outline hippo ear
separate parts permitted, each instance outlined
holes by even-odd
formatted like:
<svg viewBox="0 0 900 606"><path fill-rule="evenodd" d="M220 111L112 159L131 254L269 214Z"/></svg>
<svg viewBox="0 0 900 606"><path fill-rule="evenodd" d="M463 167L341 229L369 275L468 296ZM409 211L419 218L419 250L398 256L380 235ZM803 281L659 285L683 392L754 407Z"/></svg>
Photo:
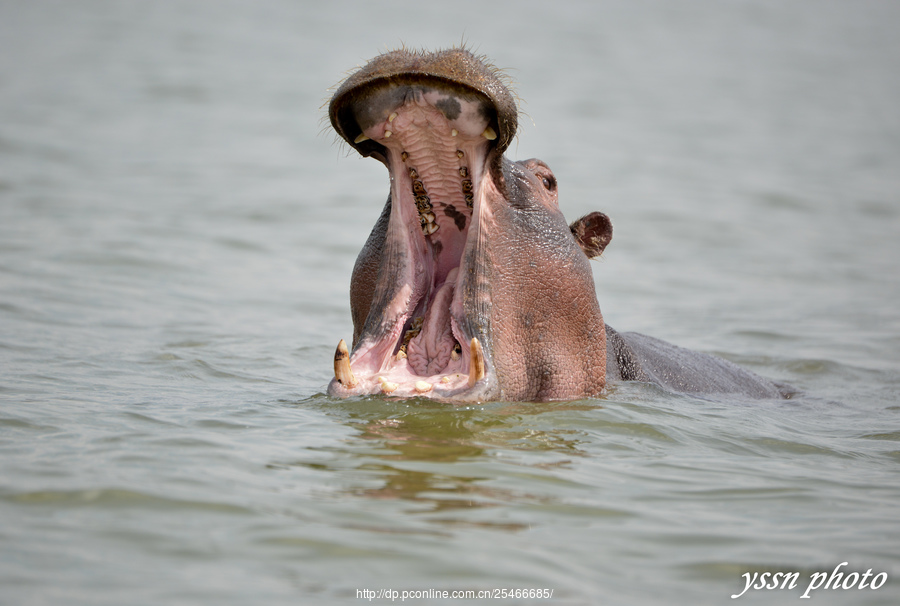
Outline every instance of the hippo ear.
<svg viewBox="0 0 900 606"><path fill-rule="evenodd" d="M600 255L612 239L612 225L608 216L601 212L593 212L572 222L569 229L588 258L594 258Z"/></svg>

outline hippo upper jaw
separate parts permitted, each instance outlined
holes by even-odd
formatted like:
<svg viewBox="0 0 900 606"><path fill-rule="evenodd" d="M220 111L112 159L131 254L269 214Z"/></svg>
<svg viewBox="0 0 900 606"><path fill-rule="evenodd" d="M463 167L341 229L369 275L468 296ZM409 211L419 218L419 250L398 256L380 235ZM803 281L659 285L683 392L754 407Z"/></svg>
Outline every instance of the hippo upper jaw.
<svg viewBox="0 0 900 606"><path fill-rule="evenodd" d="M400 105L394 100L382 97L381 103L372 103L372 96L386 85L404 82L413 84L429 82L439 87L447 86L470 97L475 96L485 101L490 126L497 136L495 144L498 153L504 153L516 134L518 114L514 97L507 85L503 73L482 58L460 47L431 53L403 49L382 54L370 61L347 78L337 89L329 103L329 117L332 125L338 134L363 156L383 156L383 147L378 140L365 137L363 131L370 125L388 116L391 110L384 105Z"/></svg>

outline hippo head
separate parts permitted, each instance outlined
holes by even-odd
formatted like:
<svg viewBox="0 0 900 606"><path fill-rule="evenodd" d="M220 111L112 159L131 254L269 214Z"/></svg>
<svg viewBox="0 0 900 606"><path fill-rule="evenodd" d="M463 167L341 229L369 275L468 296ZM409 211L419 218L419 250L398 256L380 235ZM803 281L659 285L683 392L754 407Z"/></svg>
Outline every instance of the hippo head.
<svg viewBox="0 0 900 606"><path fill-rule="evenodd" d="M390 193L383 211L356 262L351 281L351 310L354 327L352 353L342 339L335 354L335 376L328 388L330 395L342 397L374 393L428 397L456 401L569 399L601 393L606 383L606 334L587 257L600 254L612 235L607 216L596 212L568 226L558 206L556 178L542 160L510 161L503 155L517 131L516 101L496 69L464 48L428 53L401 50L382 54L354 73L339 87L328 105L330 120L337 133L360 154L380 160L390 174Z"/></svg>

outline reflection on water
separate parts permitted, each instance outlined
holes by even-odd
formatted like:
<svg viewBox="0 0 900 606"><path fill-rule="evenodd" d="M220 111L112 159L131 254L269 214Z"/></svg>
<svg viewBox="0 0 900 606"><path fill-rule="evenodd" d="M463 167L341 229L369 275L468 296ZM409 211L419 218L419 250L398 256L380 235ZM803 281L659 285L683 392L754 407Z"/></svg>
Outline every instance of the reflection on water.
<svg viewBox="0 0 900 606"><path fill-rule="evenodd" d="M473 525L505 530L522 530L527 524L467 520L467 510L494 507L510 502L552 504L553 497L491 486L492 472L488 469L501 451L558 453L570 457L584 456L578 444L586 438L576 429L539 423L542 415L567 411L590 411L600 407L600 403L502 403L472 407L458 407L425 400L396 401L367 398L359 401L341 402L326 401L328 415L341 417L343 422L358 433L343 447L330 450L349 456L367 485L374 480L381 484L375 487L350 487L344 493L361 498L402 500L411 504L403 511L419 514L456 513L452 516L429 517L431 522L446 525ZM515 462L539 470L566 467L570 462L569 457L551 461ZM336 471L323 463L300 463L326 471ZM341 458L341 467L346 469L347 459ZM522 478L534 474L522 470Z"/></svg>

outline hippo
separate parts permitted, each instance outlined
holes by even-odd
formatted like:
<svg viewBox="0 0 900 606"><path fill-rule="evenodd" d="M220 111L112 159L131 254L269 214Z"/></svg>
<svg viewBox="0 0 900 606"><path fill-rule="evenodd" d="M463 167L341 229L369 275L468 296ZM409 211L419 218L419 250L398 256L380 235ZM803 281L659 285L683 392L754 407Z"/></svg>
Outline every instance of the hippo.
<svg viewBox="0 0 900 606"><path fill-rule="evenodd" d="M329 121L341 139L360 154L381 161L389 171L391 192L352 270L350 301L353 326L352 349L342 340L338 343L328 394L338 397L384 394L399 397L425 397L454 402L569 400L603 395L612 381L644 381L678 393L737 394L758 398L782 398L779 386L727 361L636 333L618 333L603 321L589 260L601 254L612 239L612 225L605 213L593 212L568 225L559 207L556 178L547 164L537 159L511 161L504 155L517 131L517 104L503 73L485 59L462 47L433 52L402 49L380 54L339 84L328 105Z"/></svg>

